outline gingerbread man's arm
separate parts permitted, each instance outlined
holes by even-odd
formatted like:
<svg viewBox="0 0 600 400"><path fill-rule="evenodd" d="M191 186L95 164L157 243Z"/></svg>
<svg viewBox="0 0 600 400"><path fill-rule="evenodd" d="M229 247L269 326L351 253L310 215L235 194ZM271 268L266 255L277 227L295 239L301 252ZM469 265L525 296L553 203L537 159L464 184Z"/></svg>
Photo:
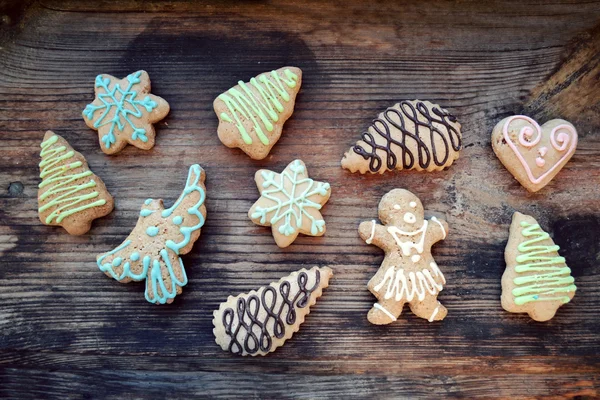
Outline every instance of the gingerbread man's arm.
<svg viewBox="0 0 600 400"><path fill-rule="evenodd" d="M429 223L427 229L427 234L431 235L431 242L432 244L445 239L449 230L448 223L444 220L439 219L433 216L429 219Z"/></svg>
<svg viewBox="0 0 600 400"><path fill-rule="evenodd" d="M394 247L395 243L392 236L388 233L386 227L382 225L377 224L375 220L370 221L365 221L360 224L359 229L359 234L364 241L368 244L373 244L377 246L386 251L390 250Z"/></svg>

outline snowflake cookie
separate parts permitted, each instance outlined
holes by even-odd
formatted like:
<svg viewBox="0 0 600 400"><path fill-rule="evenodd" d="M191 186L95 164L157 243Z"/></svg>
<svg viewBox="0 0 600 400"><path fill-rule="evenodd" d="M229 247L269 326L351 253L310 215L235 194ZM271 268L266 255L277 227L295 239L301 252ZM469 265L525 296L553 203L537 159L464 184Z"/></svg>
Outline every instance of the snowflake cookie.
<svg viewBox="0 0 600 400"><path fill-rule="evenodd" d="M331 192L329 183L315 181L309 178L305 164L300 160L293 160L281 174L266 170L258 170L255 175L255 180L261 196L250 209L248 215L255 224L263 226L271 226L274 238L278 246L282 248L289 246L300 233L312 236L322 236L326 229L324 220L319 210L329 199Z"/></svg>
<svg viewBox="0 0 600 400"><path fill-rule="evenodd" d="M154 146L155 138L155 132L153 124L163 119L168 113L170 109L169 104L160 97L150 94L151 86L148 73L144 71L137 71L120 80L110 75L97 75L95 82L95 100L86 106L82 114L87 125L92 129L97 130L102 151L107 154L115 154L124 148L128 143L141 149L148 150Z"/></svg>

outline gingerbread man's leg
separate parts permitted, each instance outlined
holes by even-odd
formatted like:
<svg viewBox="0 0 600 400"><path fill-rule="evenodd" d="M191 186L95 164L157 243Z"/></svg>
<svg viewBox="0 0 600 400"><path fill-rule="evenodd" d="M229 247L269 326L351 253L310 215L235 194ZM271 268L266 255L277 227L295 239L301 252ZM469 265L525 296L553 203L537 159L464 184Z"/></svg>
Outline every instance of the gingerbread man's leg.
<svg viewBox="0 0 600 400"><path fill-rule="evenodd" d="M436 321L443 320L447 314L447 309L437 300L437 296L427 295L424 300L420 301L418 299L414 299L410 304L411 311L416 315L421 318L427 319L430 322Z"/></svg>
<svg viewBox="0 0 600 400"><path fill-rule="evenodd" d="M401 313L405 303L404 301L397 301L393 299L383 299L373 305L367 316L368 320L373 324L380 325L384 325L389 324L397 320Z"/></svg>

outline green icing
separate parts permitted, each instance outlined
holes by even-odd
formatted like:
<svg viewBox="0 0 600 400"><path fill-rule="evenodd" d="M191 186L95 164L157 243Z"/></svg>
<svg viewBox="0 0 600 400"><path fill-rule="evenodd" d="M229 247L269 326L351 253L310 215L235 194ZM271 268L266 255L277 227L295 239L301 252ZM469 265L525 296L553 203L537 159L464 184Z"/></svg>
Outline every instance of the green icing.
<svg viewBox="0 0 600 400"><path fill-rule="evenodd" d="M66 146L58 146L52 147L58 140L58 136L54 135L41 144L41 154L42 160L39 165L41 169L40 177L43 179L38 188L49 187L39 198L39 213L54 207L53 211L46 217L45 221L48 225L55 219L58 224L66 217L81 211L106 204L106 200L101 199L85 204L80 204L98 197L99 193L94 190L88 190L96 187L96 182L92 179L82 184L74 184L77 180L93 175L89 169L74 174L72 170L82 167L83 163L74 159L69 163L64 163L75 156L73 150L66 151ZM44 203L48 197L56 195L53 199Z"/></svg>
<svg viewBox="0 0 600 400"><path fill-rule="evenodd" d="M559 245L539 245L538 243L549 238L549 234L543 231L538 224L533 224L523 221L521 223L523 236L530 239L517 246L520 253L516 258L518 264L515 269L518 275L513 279L516 286L512 292L515 297L515 304L520 305L536 301L549 301L558 300L564 303L569 303L570 297L564 293L575 292L574 278L570 275L571 269L566 266L564 257L554 256L550 254L559 251Z"/></svg>
<svg viewBox="0 0 600 400"><path fill-rule="evenodd" d="M227 105L231 117L226 113L221 113L220 118L227 122L234 122L245 144L252 144L253 140L242 124L242 120L251 120L255 134L264 145L269 145L269 140L262 128L261 123L268 132L272 132L274 128L273 123L279 121L279 114L285 109L280 100L287 102L291 99L285 87L292 88L296 87L299 77L287 68L284 72L285 77L283 80L276 71L261 75L250 80L249 85L242 81L238 82L240 89L232 88L218 97Z"/></svg>

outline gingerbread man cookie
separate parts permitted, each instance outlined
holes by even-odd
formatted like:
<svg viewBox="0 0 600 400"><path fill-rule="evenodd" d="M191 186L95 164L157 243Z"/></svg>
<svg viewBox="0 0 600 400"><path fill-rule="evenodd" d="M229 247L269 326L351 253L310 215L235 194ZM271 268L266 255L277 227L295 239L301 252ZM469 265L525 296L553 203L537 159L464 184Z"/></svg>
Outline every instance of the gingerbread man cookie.
<svg viewBox="0 0 600 400"><path fill-rule="evenodd" d="M367 244L374 244L385 251L385 257L378 271L368 284L368 288L378 300L368 314L368 319L371 323L379 325L388 324L396 321L407 302L414 314L431 322L444 319L448 310L436 299L446 281L431 254L431 246L446 237L448 230L447 222L432 216L430 220L424 219L424 211L420 200L412 193L403 189L394 189L382 197L379 206L379 218L384 225L377 224L375 220L361 223L359 227L359 234Z"/></svg>
<svg viewBox="0 0 600 400"><path fill-rule="evenodd" d="M82 114L87 126L97 131L102 151L107 154L115 154L124 148L128 143L141 149L148 150L154 146L155 140L155 132L153 124L165 118L170 109L169 105L163 98L150 94L151 86L149 76L146 71L137 71L120 80L110 75L97 75L95 82L95 99L92 103L87 105Z"/></svg>

